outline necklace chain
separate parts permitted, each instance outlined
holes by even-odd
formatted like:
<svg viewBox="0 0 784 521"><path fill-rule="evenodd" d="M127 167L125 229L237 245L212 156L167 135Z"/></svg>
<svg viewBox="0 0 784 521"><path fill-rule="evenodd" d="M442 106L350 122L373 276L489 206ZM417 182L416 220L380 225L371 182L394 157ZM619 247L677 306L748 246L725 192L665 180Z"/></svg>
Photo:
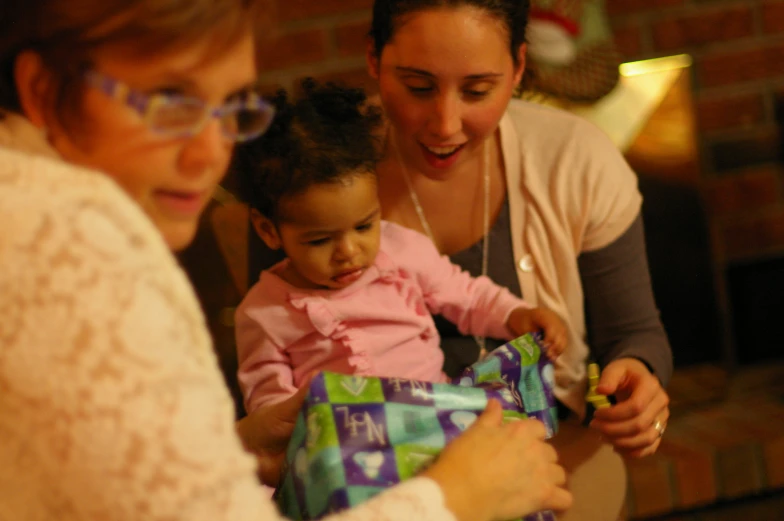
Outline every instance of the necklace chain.
<svg viewBox="0 0 784 521"><path fill-rule="evenodd" d="M486 277L488 272L489 252L489 225L490 187L489 148L486 140L483 144L483 170L482 174L483 180L483 225L482 248L482 275ZM408 189L409 197L413 205L421 225L426 234L435 245L436 243L435 238L413 185L396 143L395 142L394 147L397 159L404 179ZM480 360L486 353L486 341L485 337L475 335L474 338L480 348Z"/></svg>

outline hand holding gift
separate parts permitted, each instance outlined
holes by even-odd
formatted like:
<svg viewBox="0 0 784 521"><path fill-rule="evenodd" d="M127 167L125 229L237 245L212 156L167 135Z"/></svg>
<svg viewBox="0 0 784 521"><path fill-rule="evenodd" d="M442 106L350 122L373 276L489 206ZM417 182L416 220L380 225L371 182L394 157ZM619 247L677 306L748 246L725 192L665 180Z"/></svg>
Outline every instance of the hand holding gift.
<svg viewBox="0 0 784 521"><path fill-rule="evenodd" d="M610 363L604 369L596 389L599 394L614 395L616 403L610 407L597 410L590 425L599 431L612 444L616 451L632 458L648 456L656 452L659 446L670 415L669 408L669 398L660 381L641 360L633 358L621 358Z"/></svg>
<svg viewBox="0 0 784 521"><path fill-rule="evenodd" d="M543 332L542 344L546 349L546 355L552 360L556 360L566 347L568 338L567 329L565 323L554 311L542 307L528 308L523 307L515 309L510 315L506 324L517 338L529 333Z"/></svg>
<svg viewBox="0 0 784 521"><path fill-rule="evenodd" d="M527 420L504 423L500 403L492 399L485 410L473 425L447 445L434 464L421 474L439 483L444 491L447 507L460 519L475 521L480 519L505 520L518 517L523 513L551 510L564 510L571 505L571 494L563 488L566 478L564 469L558 464L556 450L545 441L546 430L541 422Z"/></svg>
<svg viewBox="0 0 784 521"><path fill-rule="evenodd" d="M506 520L521 514L533 514L540 509L567 509L572 498L562 487L566 475L557 463L555 451L543 441L557 430L552 362L544 355L537 335L526 335L502 346L474 365L451 384L423 382L400 378L363 377L325 372L317 375L312 382L286 454L287 467L278 496L282 512L293 519L317 519L327 513L357 505L389 487L423 472L441 485L448 506L461 520ZM555 517L547 510L525 519L548 521Z"/></svg>

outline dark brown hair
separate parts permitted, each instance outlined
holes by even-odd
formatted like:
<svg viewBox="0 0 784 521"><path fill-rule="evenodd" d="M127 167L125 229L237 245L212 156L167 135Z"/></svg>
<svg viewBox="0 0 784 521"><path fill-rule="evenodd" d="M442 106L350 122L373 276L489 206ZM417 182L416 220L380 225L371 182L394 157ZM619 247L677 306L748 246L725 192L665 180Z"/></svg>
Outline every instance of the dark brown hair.
<svg viewBox="0 0 784 521"><path fill-rule="evenodd" d="M510 50L514 63L518 65L518 50L525 41L529 9L529 0L375 0L373 7L373 14L369 36L373 39L375 55L380 57L384 47L394 35L396 30L405 22L405 17L424 10L443 8L473 7L484 11L502 22L509 36Z"/></svg>
<svg viewBox="0 0 784 521"><path fill-rule="evenodd" d="M67 107L79 107L81 98L82 86L81 75L91 64L91 55L96 49L115 46L134 54L154 53L172 51L207 38L213 38L212 52L220 52L233 43L241 32L240 28L257 19L258 6L265 0L0 0L0 110L19 111L20 107L14 79L14 63L19 53L26 50L36 51L55 80L54 107L60 113Z"/></svg>

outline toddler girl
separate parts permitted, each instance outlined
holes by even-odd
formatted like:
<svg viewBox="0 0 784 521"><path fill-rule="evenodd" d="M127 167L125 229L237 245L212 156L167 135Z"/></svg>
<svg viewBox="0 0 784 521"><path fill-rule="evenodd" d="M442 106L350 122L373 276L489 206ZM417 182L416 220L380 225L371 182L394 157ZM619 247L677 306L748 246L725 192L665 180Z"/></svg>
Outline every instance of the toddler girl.
<svg viewBox="0 0 784 521"><path fill-rule="evenodd" d="M291 102L283 91L273 100L278 115L265 135L239 149L236 164L243 196L250 204L254 229L269 248L283 250L287 258L263 273L236 311L236 334L239 364L239 380L248 412L292 395L309 373L326 369L334 372L444 382L442 350L431 313L441 313L464 333L508 340L529 332L542 329L549 356L554 358L564 349L567 336L563 321L551 310L533 308L486 277L473 278L440 254L427 236L381 219L375 167L380 147L375 138L383 121L377 109L366 105L365 95L359 90L306 80L301 83L302 96Z"/></svg>

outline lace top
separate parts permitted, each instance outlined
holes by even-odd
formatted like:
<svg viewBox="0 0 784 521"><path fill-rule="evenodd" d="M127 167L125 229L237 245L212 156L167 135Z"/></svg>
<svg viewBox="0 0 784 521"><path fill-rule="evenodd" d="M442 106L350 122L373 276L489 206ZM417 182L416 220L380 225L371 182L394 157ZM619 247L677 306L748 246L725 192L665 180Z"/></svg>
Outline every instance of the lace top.
<svg viewBox="0 0 784 521"><path fill-rule="evenodd" d="M76 168L41 154L41 143L28 144L31 125L11 115L0 122L0 418L0 520L50 521L89 520L232 520L276 520L281 519L255 480L254 458L245 453L234 430L232 402L222 380L203 317L191 286L154 226L131 200L106 176ZM372 520L452 520L436 483L420 477L379 496L356 509L333 517L334 521Z"/></svg>

